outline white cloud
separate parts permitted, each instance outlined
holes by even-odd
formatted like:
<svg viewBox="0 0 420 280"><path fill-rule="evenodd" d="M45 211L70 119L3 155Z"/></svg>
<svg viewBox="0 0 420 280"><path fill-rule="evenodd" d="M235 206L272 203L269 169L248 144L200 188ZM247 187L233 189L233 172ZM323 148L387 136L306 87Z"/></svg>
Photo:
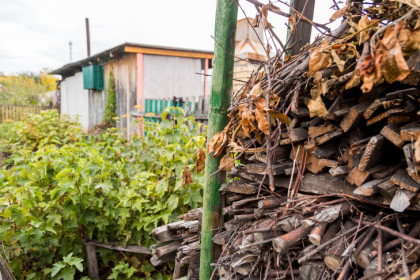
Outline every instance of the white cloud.
<svg viewBox="0 0 420 280"><path fill-rule="evenodd" d="M45 67L52 68L57 68L69 62L69 41L73 42L73 61L85 58L86 54L85 18L89 17L91 36L91 50L92 54L100 52L124 42L128 42L212 50L215 43L211 37L214 31L214 25L216 6L216 0L122 0L118 1L98 0L0 0L0 71L7 73L14 73L24 71L32 71L36 72ZM277 33L283 40L286 36L285 19L274 15L269 15ZM330 14L325 12L326 1L317 1L316 21L326 22ZM249 17L255 16L255 7L244 0L239 1ZM238 17L243 18L243 13L239 8Z"/></svg>

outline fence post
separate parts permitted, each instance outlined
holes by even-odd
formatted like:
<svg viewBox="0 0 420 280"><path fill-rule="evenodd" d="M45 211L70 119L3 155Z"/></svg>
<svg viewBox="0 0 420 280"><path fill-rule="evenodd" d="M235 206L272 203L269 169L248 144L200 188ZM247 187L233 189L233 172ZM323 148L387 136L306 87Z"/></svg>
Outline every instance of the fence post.
<svg viewBox="0 0 420 280"><path fill-rule="evenodd" d="M231 96L234 58L233 59L236 26L238 6L236 0L217 0L215 27L215 42L214 67L212 79L212 86L210 99L209 122L207 136L208 142L218 132L222 130L228 122L227 110L230 104ZM209 176L218 169L221 156L213 159L212 154L206 157L205 172L205 183L203 199L203 208L201 239L200 268L200 280L209 280L212 272L211 265L212 259L217 257L218 249L212 246L212 239L213 229L219 227L223 222L223 217L221 213L221 205L219 189L225 178L224 172L219 173L215 176Z"/></svg>

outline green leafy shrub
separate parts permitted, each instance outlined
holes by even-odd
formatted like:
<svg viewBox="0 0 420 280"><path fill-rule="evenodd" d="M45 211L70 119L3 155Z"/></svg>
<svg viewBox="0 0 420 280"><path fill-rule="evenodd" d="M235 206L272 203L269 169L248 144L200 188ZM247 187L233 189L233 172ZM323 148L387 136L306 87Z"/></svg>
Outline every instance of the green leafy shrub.
<svg viewBox="0 0 420 280"><path fill-rule="evenodd" d="M16 124L12 129L16 134L21 133L22 139L15 139L14 149L7 166L0 171L0 240L4 246L3 256L10 261L12 270L18 278L49 279L62 273L73 274L77 279L84 275L77 259L77 264L70 258L84 258L83 240L95 240L102 242L116 241L123 245L128 244L149 245L154 242L150 231L157 226L174 221L178 215L201 204L203 176L194 169L198 149L204 145L203 128L190 117L185 119L182 109L172 109L172 119L167 119L165 114L162 123L145 123L146 135L129 143L121 137L116 128L99 135L89 135L81 133L80 126L66 120L66 124L54 124L55 112L46 112L39 116L32 116L26 121ZM100 257L102 274L121 277L128 271L120 271L118 265L131 260L106 249L98 249ZM146 259L136 255L135 259L141 258L141 264L133 273L133 277L164 277L165 269L155 273ZM182 173L186 165L190 169L193 182L183 187ZM24 132L23 127L31 126L35 119L40 127ZM53 134L47 127L52 127Z"/></svg>
<svg viewBox="0 0 420 280"><path fill-rule="evenodd" d="M115 119L113 118L117 117L116 110L116 95L115 82L114 77L112 71L111 71L109 75L109 79L107 91L107 100L105 105L104 120L103 120L105 124L111 125L115 125Z"/></svg>
<svg viewBox="0 0 420 280"><path fill-rule="evenodd" d="M24 121L13 123L9 129L8 138L4 139L12 151L14 150L27 149L30 151L35 150L39 146L50 144L62 145L68 143L77 141L77 136L83 131L77 119L73 120L65 115L60 115L57 110L46 110L48 111L43 111L39 114L31 115L27 116Z"/></svg>

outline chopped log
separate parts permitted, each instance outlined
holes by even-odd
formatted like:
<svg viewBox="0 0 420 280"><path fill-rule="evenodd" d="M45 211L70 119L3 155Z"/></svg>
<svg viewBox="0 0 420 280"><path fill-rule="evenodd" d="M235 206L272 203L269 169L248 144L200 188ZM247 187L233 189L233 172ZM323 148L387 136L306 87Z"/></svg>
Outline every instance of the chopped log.
<svg viewBox="0 0 420 280"><path fill-rule="evenodd" d="M274 231L269 231L265 232L259 232L253 233L253 238L255 242L263 242L264 240L268 240L274 238L274 234L275 235Z"/></svg>
<svg viewBox="0 0 420 280"><path fill-rule="evenodd" d="M331 142L325 145L321 146L320 146L313 152L315 156L316 157L320 159L323 158L328 158L335 154L337 150L336 144L333 142Z"/></svg>
<svg viewBox="0 0 420 280"><path fill-rule="evenodd" d="M327 229L322 237L320 244L321 245L332 239L332 238L336 236L340 229L339 223L337 222L336 222L329 224L329 225Z"/></svg>
<svg viewBox="0 0 420 280"><path fill-rule="evenodd" d="M328 223L322 222L317 224L312 228L312 229L308 237L309 241L313 244L319 246L321 242L322 236L326 228Z"/></svg>
<svg viewBox="0 0 420 280"><path fill-rule="evenodd" d="M238 227L238 222L237 222L233 219L231 220L230 220L224 223L223 226L224 227L226 231L230 231L231 232L237 229Z"/></svg>
<svg viewBox="0 0 420 280"><path fill-rule="evenodd" d="M386 94L386 100L402 99L407 97L407 95L418 96L418 89L416 88L407 88L409 89L396 90L398 91L391 92Z"/></svg>
<svg viewBox="0 0 420 280"><path fill-rule="evenodd" d="M278 237L273 239L272 242L273 246L277 253L284 253L292 246L303 239L310 232L312 228L312 226L304 227L306 226L300 226L300 227L290 232Z"/></svg>
<svg viewBox="0 0 420 280"><path fill-rule="evenodd" d="M310 150L307 155L306 164L306 169L315 174L317 174L321 172L325 169L326 166L320 163L322 159L318 159Z"/></svg>
<svg viewBox="0 0 420 280"><path fill-rule="evenodd" d="M317 126L312 126L308 127L308 134L310 138L315 138L324 134L331 132L336 129L336 126L331 124L327 124L329 125Z"/></svg>
<svg viewBox="0 0 420 280"><path fill-rule="evenodd" d="M240 222L250 221L255 220L255 218L254 214L246 214L242 215L236 215L234 216L234 220L239 223Z"/></svg>
<svg viewBox="0 0 420 280"><path fill-rule="evenodd" d="M278 225L282 230L286 232L290 232L299 227L300 225L301 227L301 222L304 218L302 215L298 214L291 216L281 220L277 223L277 227Z"/></svg>
<svg viewBox="0 0 420 280"><path fill-rule="evenodd" d="M354 190L353 193L357 195L367 196L371 196L377 193L378 191L377 186L381 183L387 179L376 179L365 183Z"/></svg>
<svg viewBox="0 0 420 280"><path fill-rule="evenodd" d="M386 199L390 201L392 200L396 192L399 188L393 183L389 180L387 180L377 185L377 188L381 195Z"/></svg>
<svg viewBox="0 0 420 280"><path fill-rule="evenodd" d="M267 170L267 165L262 163L250 163L244 166L246 167L248 173L255 174L263 175L266 174ZM273 163L272 168L273 175L283 174L283 172L287 165L278 164L274 164Z"/></svg>
<svg viewBox="0 0 420 280"><path fill-rule="evenodd" d="M384 126L380 133L388 140L392 143L399 148L402 148L403 144L404 146L404 142L402 139L400 135L400 131L401 127L396 124L389 124L391 125Z"/></svg>
<svg viewBox="0 0 420 280"><path fill-rule="evenodd" d="M329 142L336 139L344 134L343 130L339 129L333 131L318 137L315 139L316 143L316 145L320 146Z"/></svg>
<svg viewBox="0 0 420 280"><path fill-rule="evenodd" d="M407 171L403 169L399 169L391 178L390 181L404 189L408 190L415 193L420 189L420 184L418 183L412 178L408 175Z"/></svg>
<svg viewBox="0 0 420 280"><path fill-rule="evenodd" d="M315 280L320 279L321 274L323 271L323 267L325 266L321 263L306 263L308 264L304 264L299 267L299 279L304 280Z"/></svg>
<svg viewBox="0 0 420 280"><path fill-rule="evenodd" d="M325 222L330 223L334 221L340 217L343 217L350 213L351 208L351 204L347 202L343 202L345 203L338 204L324 209L318 213L314 216L314 220L318 222Z"/></svg>
<svg viewBox="0 0 420 280"><path fill-rule="evenodd" d="M245 180L238 180L240 181L235 181L228 183L224 183L219 190L219 191L224 192L230 192L240 194L244 194L248 195L257 193L258 189L258 185L256 183Z"/></svg>
<svg viewBox="0 0 420 280"><path fill-rule="evenodd" d="M237 209L242 206L251 203L256 202L262 199L264 199L264 197L257 197L255 198L249 198L238 201L233 202L232 205L232 209Z"/></svg>
<svg viewBox="0 0 420 280"><path fill-rule="evenodd" d="M379 165L369 170L370 173L372 173L372 177L375 179L381 179L392 176L401 166L402 165L401 162L396 163L391 165Z"/></svg>
<svg viewBox="0 0 420 280"><path fill-rule="evenodd" d="M388 109L394 107L398 107L402 105L404 100L402 99L394 99L392 100L387 100L382 102L382 106L386 109Z"/></svg>
<svg viewBox="0 0 420 280"><path fill-rule="evenodd" d="M269 209L281 206L287 199L286 197L273 197L271 198L258 201L258 208L261 209Z"/></svg>
<svg viewBox="0 0 420 280"><path fill-rule="evenodd" d="M154 250L153 255L155 255L159 257L159 259L163 258L163 257L171 255L176 253L177 249L182 245L181 242L175 241L157 248Z"/></svg>
<svg viewBox="0 0 420 280"><path fill-rule="evenodd" d="M377 135L375 136L374 136L370 139L362 156L358 167L361 171L365 171L380 163L381 162L383 157L384 151L383 152L385 139L382 135Z"/></svg>
<svg viewBox="0 0 420 280"><path fill-rule="evenodd" d="M346 244L345 240L347 236L344 236L344 237L334 242L332 246L328 251L325 257L324 258L324 262L327 266L329 268L334 271L340 267L342 261L342 257L341 256L345 249ZM343 232L347 231L353 227L354 227L354 223L353 223L349 220L347 220L344 224L343 228Z"/></svg>
<svg viewBox="0 0 420 280"><path fill-rule="evenodd" d="M288 176L293 175L291 174L296 175L298 172L299 170L296 166L295 168L288 168L284 170L284 174Z"/></svg>
<svg viewBox="0 0 420 280"><path fill-rule="evenodd" d="M226 197L226 201L229 205L230 204L236 201L244 199L248 196L244 195L236 195L232 194L232 196L230 196Z"/></svg>
<svg viewBox="0 0 420 280"><path fill-rule="evenodd" d="M335 168L339 166L340 164L340 162L334 160L326 159L319 159L319 165L326 167Z"/></svg>
<svg viewBox="0 0 420 280"><path fill-rule="evenodd" d="M367 171L361 171L359 168L355 167L350 171L350 172L346 178L347 182L348 182L351 184L355 184L356 186L360 186L371 178L372 174Z"/></svg>
<svg viewBox="0 0 420 280"><path fill-rule="evenodd" d="M391 202L390 207L393 210L398 212L402 212L410 206L410 201L416 194L410 191L400 189L398 190L397 190Z"/></svg>
<svg viewBox="0 0 420 280"><path fill-rule="evenodd" d="M375 99L374 102L371 103L363 114L363 116L366 120L370 118L380 110L383 109L382 104L384 100L385 102L385 98L377 98L379 99Z"/></svg>
<svg viewBox="0 0 420 280"><path fill-rule="evenodd" d="M216 233L213 237L212 239L215 244L222 245L226 245L229 240L231 236L231 233L228 231L221 231L223 232Z"/></svg>
<svg viewBox="0 0 420 280"><path fill-rule="evenodd" d="M188 272L188 266L186 265L182 265L178 259L175 259L175 262L173 275L172 279L178 279L182 277L187 276Z"/></svg>
<svg viewBox="0 0 420 280"><path fill-rule="evenodd" d="M333 177L346 175L350 172L350 167L346 166L337 166L337 167L329 169L329 172Z"/></svg>
<svg viewBox="0 0 420 280"><path fill-rule="evenodd" d="M289 136L290 138L292 143L294 143L302 141L307 139L308 137L308 130L302 127L297 127L299 128L294 128L289 130Z"/></svg>
<svg viewBox="0 0 420 280"><path fill-rule="evenodd" d="M356 105L350 108L348 112L343 119L340 124L341 129L345 132L347 132L351 130L356 127L359 123L363 114L369 106L371 104L367 101L364 102Z"/></svg>
<svg viewBox="0 0 420 280"><path fill-rule="evenodd" d="M366 269L371 262L372 261L371 254L371 253L373 250L374 249L371 242L368 242L366 245L356 257L356 261L357 265L358 265L364 269Z"/></svg>
<svg viewBox="0 0 420 280"><path fill-rule="evenodd" d="M394 109L390 109L374 117L367 120L366 125L369 126L370 126L379 122L389 117L390 116L397 114L404 113L405 109L403 108L392 108Z"/></svg>
<svg viewBox="0 0 420 280"><path fill-rule="evenodd" d="M179 238L180 238L180 234L175 233L170 231L168 225L165 225L154 229L152 232L154 238L160 242L163 242L175 240Z"/></svg>
<svg viewBox="0 0 420 280"><path fill-rule="evenodd" d="M337 119L345 116L349 113L350 109L351 108L346 107L344 108L343 108L334 112L333 115L334 118Z"/></svg>

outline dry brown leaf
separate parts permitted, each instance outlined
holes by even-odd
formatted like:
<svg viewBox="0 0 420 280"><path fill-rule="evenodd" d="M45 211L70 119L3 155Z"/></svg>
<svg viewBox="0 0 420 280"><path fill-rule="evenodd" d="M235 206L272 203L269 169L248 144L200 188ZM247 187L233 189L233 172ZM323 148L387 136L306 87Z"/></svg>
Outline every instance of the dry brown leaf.
<svg viewBox="0 0 420 280"><path fill-rule="evenodd" d="M328 39L325 39L320 46L311 53L309 61L309 67L308 76L312 76L317 72L323 69L324 69L330 65L332 60L331 57L330 50L326 48L330 45L329 44Z"/></svg>
<svg viewBox="0 0 420 280"><path fill-rule="evenodd" d="M231 170L234 166L234 160L231 156L231 154L232 153L228 152L220 159L219 169L223 170L227 172L231 171Z"/></svg>
<svg viewBox="0 0 420 280"><path fill-rule="evenodd" d="M307 106L309 110L311 118L317 116L321 117L326 115L329 113L328 112L323 101L322 101L320 89L318 87L314 87L311 91L312 99L308 102Z"/></svg>
<svg viewBox="0 0 420 280"><path fill-rule="evenodd" d="M399 2L407 5L411 7L416 9L420 9L420 0L396 0Z"/></svg>
<svg viewBox="0 0 420 280"><path fill-rule="evenodd" d="M199 172L203 171L205 167L205 154L203 150L203 148L200 148L198 152L197 159L195 166L196 167L196 171Z"/></svg>
<svg viewBox="0 0 420 280"><path fill-rule="evenodd" d="M363 82L361 89L364 93L369 92L370 92L374 84L376 79L375 66L374 60L371 54L368 54L362 64L360 69L361 73L361 78Z"/></svg>
<svg viewBox="0 0 420 280"><path fill-rule="evenodd" d="M265 110L266 106L266 102L265 97L261 97L255 101L254 102L254 103L256 107L254 112L256 120L258 124L258 128L263 134L268 135L269 133L269 123L266 114Z"/></svg>
<svg viewBox="0 0 420 280"><path fill-rule="evenodd" d="M281 122L285 124L290 124L291 122L290 118L288 116L277 111L275 111L271 109L265 109L265 111L269 113L270 117L274 119L278 119Z"/></svg>
<svg viewBox="0 0 420 280"><path fill-rule="evenodd" d="M340 72L343 72L344 71L345 61L340 59L339 55L338 55L334 49L331 50L331 55L333 59L333 60L336 64Z"/></svg>
<svg viewBox="0 0 420 280"><path fill-rule="evenodd" d="M258 27L259 25L260 20L260 16L258 13L255 18L253 20L251 24L253 27Z"/></svg>
<svg viewBox="0 0 420 280"><path fill-rule="evenodd" d="M189 184L193 182L190 171L189 170L188 166L185 166L183 172L182 176L183 180L183 186L189 185Z"/></svg>
<svg viewBox="0 0 420 280"><path fill-rule="evenodd" d="M329 22L331 22L339 18L344 16L348 10L349 9L349 5L346 5L346 6L340 9L333 14L329 20L331 21Z"/></svg>
<svg viewBox="0 0 420 280"><path fill-rule="evenodd" d="M358 25L358 29L360 30L364 30L359 33L359 45L361 45L369 39L369 33L370 29L366 28L370 25L370 21L368 16L366 15L359 20Z"/></svg>
<svg viewBox="0 0 420 280"><path fill-rule="evenodd" d="M281 13L281 9L273 4L271 3L269 3L269 8L272 12L277 13Z"/></svg>
<svg viewBox="0 0 420 280"><path fill-rule="evenodd" d="M399 43L396 40L393 48L388 51L384 56L382 62L382 73L385 79L388 83L392 83L396 81L400 81L406 78L410 73L409 68L405 60Z"/></svg>
<svg viewBox="0 0 420 280"><path fill-rule="evenodd" d="M217 133L213 136L208 145L207 153L209 154L212 152L214 152L213 157L216 157L220 155L223 151L228 141L227 135L228 134L224 131Z"/></svg>
<svg viewBox="0 0 420 280"><path fill-rule="evenodd" d="M294 12L289 18L288 23L289 21L290 33L290 34L294 34L296 30L297 21L296 20L296 15Z"/></svg>
<svg viewBox="0 0 420 280"><path fill-rule="evenodd" d="M249 95L254 98L258 96L262 93L261 82L260 82L255 85L254 85L252 89L250 90Z"/></svg>
<svg viewBox="0 0 420 280"><path fill-rule="evenodd" d="M359 85L361 80L360 74L360 70L359 68L354 70L353 75L347 83L346 82L345 89L347 90L351 88L355 87Z"/></svg>
<svg viewBox="0 0 420 280"><path fill-rule="evenodd" d="M254 120L255 122L255 118L254 116L251 112L248 107L248 104L241 104L238 108L240 113L241 121L241 126L245 136L251 138L250 133L257 129L256 128L253 124Z"/></svg>
<svg viewBox="0 0 420 280"><path fill-rule="evenodd" d="M268 11L270 7L270 5L268 4L262 6L261 11L263 26L266 29L270 29L274 27L268 22Z"/></svg>

